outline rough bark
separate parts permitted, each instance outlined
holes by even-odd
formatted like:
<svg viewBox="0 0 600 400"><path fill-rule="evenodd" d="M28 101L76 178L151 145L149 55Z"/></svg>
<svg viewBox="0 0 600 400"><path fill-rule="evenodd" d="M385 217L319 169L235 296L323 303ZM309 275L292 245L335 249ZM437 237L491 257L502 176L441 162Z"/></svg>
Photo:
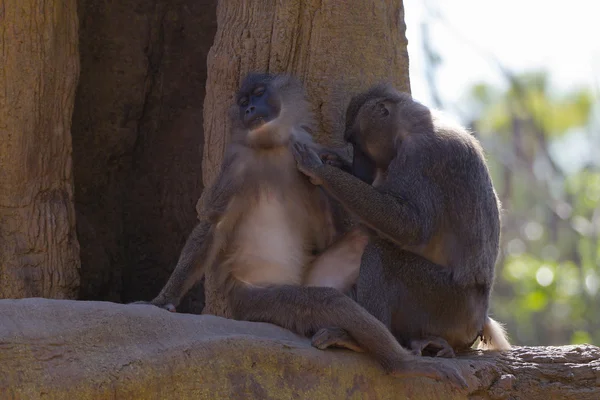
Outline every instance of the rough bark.
<svg viewBox="0 0 600 400"><path fill-rule="evenodd" d="M53 298L75 298L79 287L79 246L75 230L75 215L73 201L71 122L75 92L79 73L76 0L0 0L0 298L12 298L38 296Z"/></svg>
<svg viewBox="0 0 600 400"><path fill-rule="evenodd" d="M275 325L229 320L217 317L176 314L150 306L62 300L27 299L0 301L0 394L2 400L23 399L145 399L426 399L506 399L543 400L549 399L596 400L600 398L600 348L588 345L555 347L520 347L503 355L476 351L451 359L440 359L436 362L454 365L468 382L468 388L460 390L446 383L423 378L395 378L384 375L379 365L366 355L344 350L321 351L311 347L309 341Z"/></svg>
<svg viewBox="0 0 600 400"><path fill-rule="evenodd" d="M166 281L176 262L184 242L196 222L194 206L203 188L201 173L202 135L202 110L206 77L206 58L216 30L216 0L131 0L104 2L93 0L79 0L80 35L82 68L76 100L73 130L77 223L77 228L81 239L82 281L81 298L119 301L146 300L155 296Z"/></svg>
<svg viewBox="0 0 600 400"><path fill-rule="evenodd" d="M204 113L205 144L202 163L204 182L212 182L221 163L224 149L228 141L228 124L226 111L241 80L249 71L262 71L292 73L303 80L318 121L317 141L331 145L340 145L345 111L349 98L354 94L381 80L388 80L401 90L409 91L407 41L405 35L404 11L402 0L368 1L361 0L343 1L336 0L282 1L269 0L250 2L239 0L219 1L217 12L218 29L208 59L208 75ZM222 299L212 285L211 276L206 275L207 312L221 315L225 307Z"/></svg>

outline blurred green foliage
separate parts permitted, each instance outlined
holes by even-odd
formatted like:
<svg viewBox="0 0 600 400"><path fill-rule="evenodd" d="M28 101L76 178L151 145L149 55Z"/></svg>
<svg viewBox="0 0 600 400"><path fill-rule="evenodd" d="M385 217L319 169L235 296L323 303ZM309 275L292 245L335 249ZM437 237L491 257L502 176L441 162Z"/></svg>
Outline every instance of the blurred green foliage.
<svg viewBox="0 0 600 400"><path fill-rule="evenodd" d="M545 345L586 342L600 345L600 166L600 155L593 161L571 169L562 166L556 151L567 154L572 143L563 139L578 139L593 154L599 154L598 127L593 124L594 98L588 89L576 89L567 93L556 93L551 90L546 73L535 72L515 76L507 74L508 88L501 89L484 84L476 85L469 90L468 105L477 116L471 125L485 147L491 173L503 207L502 252L497 265L496 283L492 303L492 314L505 323L514 344ZM581 157L575 150L570 157Z"/></svg>

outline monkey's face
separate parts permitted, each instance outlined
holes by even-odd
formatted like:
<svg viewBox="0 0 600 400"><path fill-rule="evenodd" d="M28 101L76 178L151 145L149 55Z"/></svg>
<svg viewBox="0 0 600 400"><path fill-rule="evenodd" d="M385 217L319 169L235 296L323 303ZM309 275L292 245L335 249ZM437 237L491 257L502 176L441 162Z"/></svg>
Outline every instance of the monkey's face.
<svg viewBox="0 0 600 400"><path fill-rule="evenodd" d="M279 115L281 107L279 96L274 92L269 84L265 82L260 82L254 84L247 88L243 88L238 94L237 103L239 107L239 117L246 129L251 131L277 118Z"/></svg>
<svg viewBox="0 0 600 400"><path fill-rule="evenodd" d="M236 96L236 103L231 109L230 117L233 123L233 140L248 147L256 149L281 149L287 146L292 138L297 135L299 131L310 131L314 120L301 83L291 76L285 75L262 73L251 73L244 79Z"/></svg>
<svg viewBox="0 0 600 400"><path fill-rule="evenodd" d="M375 178L376 172L376 168L375 164L371 158L366 154L362 150L360 146L353 143L353 155L352 170L352 174L361 180L368 184L372 184Z"/></svg>
<svg viewBox="0 0 600 400"><path fill-rule="evenodd" d="M394 144L395 134L393 115L395 107L393 103L384 99L373 99L365 102L358 111L356 117L347 131L345 136L347 141L353 144L354 151L353 164L353 174L367 183L372 184L378 169L386 170L395 154Z"/></svg>

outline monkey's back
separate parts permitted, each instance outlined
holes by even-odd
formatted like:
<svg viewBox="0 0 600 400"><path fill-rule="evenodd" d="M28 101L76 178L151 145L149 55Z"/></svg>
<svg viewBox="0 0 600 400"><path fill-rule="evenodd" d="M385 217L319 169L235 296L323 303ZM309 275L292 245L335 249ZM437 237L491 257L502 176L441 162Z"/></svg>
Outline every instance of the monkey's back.
<svg viewBox="0 0 600 400"><path fill-rule="evenodd" d="M439 153L443 158L439 164L440 171L432 171L430 175L436 178L436 183L444 194L444 202L441 221L453 234L453 239L456 243L455 248L456 258L467 266L458 268L456 273L460 275L467 272L471 275L468 280L483 284L489 284L493 278L493 272L499 248L500 232L500 213L498 199L485 160L483 150L477 140L463 128L451 125L436 126L436 134L442 138L442 144L445 148Z"/></svg>

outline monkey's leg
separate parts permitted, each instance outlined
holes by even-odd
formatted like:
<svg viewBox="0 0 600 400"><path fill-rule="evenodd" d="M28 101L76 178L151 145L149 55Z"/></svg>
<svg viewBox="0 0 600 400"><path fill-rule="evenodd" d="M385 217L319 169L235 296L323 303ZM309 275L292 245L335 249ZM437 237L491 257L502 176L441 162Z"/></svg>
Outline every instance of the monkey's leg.
<svg viewBox="0 0 600 400"><path fill-rule="evenodd" d="M246 286L238 282L231 295L233 314L236 319L260 322L270 322L304 335L309 335L324 327L338 327L347 331L365 351L377 359L386 371L398 377L423 376L442 381L450 381L459 386L466 387L466 382L459 372L452 366L415 357L407 350L402 347L386 327L351 299L335 289L284 285L262 288Z"/></svg>
<svg viewBox="0 0 600 400"><path fill-rule="evenodd" d="M358 226L349 231L335 243L317 257L308 268L307 274L304 280L304 286L332 287L346 293L355 284L359 274L361 259L369 238Z"/></svg>
<svg viewBox="0 0 600 400"><path fill-rule="evenodd" d="M383 262L383 254L375 241L370 243L365 249L361 261L360 274L357 281L355 301L363 307L385 325L389 329L391 330L393 305L397 300L391 297L388 279Z"/></svg>
<svg viewBox="0 0 600 400"><path fill-rule="evenodd" d="M375 317L385 325L387 329L391 329L392 313L392 302L388 297L388 293L383 266L381 262L381 255L375 245L369 243L364 250L360 267L360 274L357 281L356 290L353 297L365 310ZM345 331L336 327L327 327L322 329L313 336L311 341L313 346L322 349L332 346L339 347L344 347L354 350L356 344L350 335Z"/></svg>
<svg viewBox="0 0 600 400"><path fill-rule="evenodd" d="M391 243L382 240L377 242L386 266L388 289L395 299L393 306L392 332L403 343L407 343L409 348L424 350L424 354L433 354L439 357L452 357L452 354L463 349L469 348L479 333L485 319L488 301L485 286L459 284L449 270L431 262L416 254L399 249ZM378 290L373 288L371 292Z"/></svg>
<svg viewBox="0 0 600 400"><path fill-rule="evenodd" d="M358 278L362 256L369 239L367 234L358 227L354 227L333 245L318 257L311 265L305 281L305 286L331 287L339 290L344 293L348 293L355 284ZM357 352L364 352L364 350L345 330L335 327L319 329L311 338L311 344L315 347L323 350L329 347L345 348Z"/></svg>
<svg viewBox="0 0 600 400"><path fill-rule="evenodd" d="M438 357L454 357L454 350L444 338L432 334L423 339L419 332L438 326L438 311L427 309L426 305L448 292L451 283L443 281L441 276L435 276L437 270L442 276L443 271L422 258L403 251L396 251L393 244L376 238L365 249L356 291L356 301L395 333L398 324L400 324L400 336L409 336L409 347L414 354L421 355L424 349ZM344 330L325 328L313 337L313 346L322 349L331 346L342 346L348 342L348 335ZM430 290L424 286L436 285L436 290ZM429 321L424 315L432 316L436 321ZM412 334L418 335L419 339L411 339ZM414 333L407 332L410 326L414 329ZM417 293L428 293L421 298ZM445 333L443 329L434 331L440 332ZM393 313L396 308L402 310ZM352 348L351 341L347 347ZM391 315L395 315L394 321Z"/></svg>

